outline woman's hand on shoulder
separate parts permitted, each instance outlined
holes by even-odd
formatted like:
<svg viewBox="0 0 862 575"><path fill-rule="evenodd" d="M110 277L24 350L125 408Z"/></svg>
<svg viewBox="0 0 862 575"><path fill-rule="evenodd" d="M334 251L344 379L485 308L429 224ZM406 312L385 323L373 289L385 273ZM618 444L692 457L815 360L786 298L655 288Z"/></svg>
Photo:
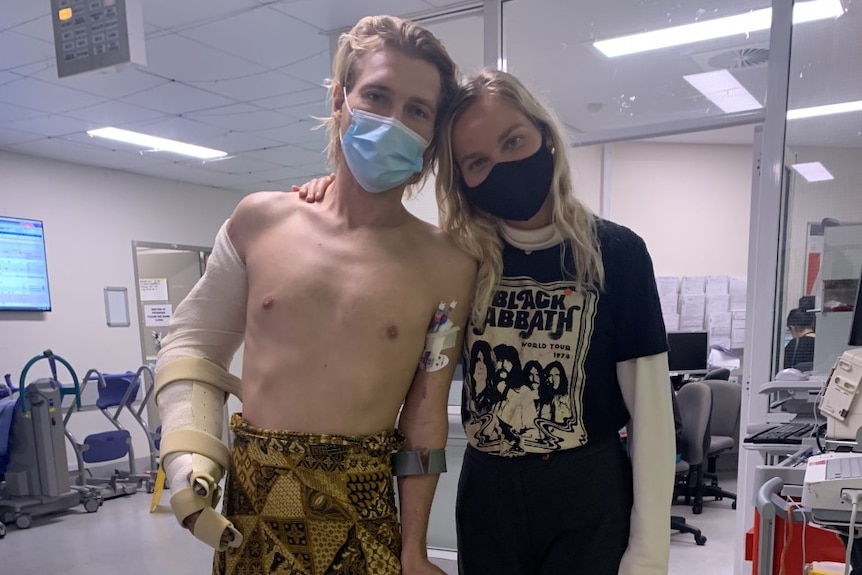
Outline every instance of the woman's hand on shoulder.
<svg viewBox="0 0 862 575"><path fill-rule="evenodd" d="M308 203L313 203L322 201L330 186L335 180L335 173L311 180L299 186L293 185L290 190L298 193L300 199L304 200Z"/></svg>

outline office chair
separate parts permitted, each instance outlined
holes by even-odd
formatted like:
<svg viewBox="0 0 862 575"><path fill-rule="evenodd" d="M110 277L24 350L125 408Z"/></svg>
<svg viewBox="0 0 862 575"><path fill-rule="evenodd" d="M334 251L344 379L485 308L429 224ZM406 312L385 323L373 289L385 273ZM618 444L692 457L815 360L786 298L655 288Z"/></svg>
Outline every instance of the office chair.
<svg viewBox="0 0 862 575"><path fill-rule="evenodd" d="M701 381L712 380L721 380L728 381L731 373L730 369L724 368L718 368L710 371L705 374Z"/></svg>
<svg viewBox="0 0 862 575"><path fill-rule="evenodd" d="M710 439L707 451L707 471L703 476L711 481L703 487L703 495L707 497L714 497L717 501L725 498L733 500L732 508L736 509L736 494L722 489L715 474L717 458L723 453L735 450L738 444L741 401L741 386L727 381L706 380L702 382L710 387L712 398L712 407L710 421Z"/></svg>
<svg viewBox="0 0 862 575"><path fill-rule="evenodd" d="M693 514L701 514L703 506L704 480L703 467L710 439L710 419L712 407L712 394L709 386L702 382L697 381L688 383L680 389L676 396L682 422L682 429L684 440L682 447L682 458L690 467L684 478L678 482L674 493L675 497L682 495L686 505L692 505Z"/></svg>
<svg viewBox="0 0 862 575"><path fill-rule="evenodd" d="M702 535L701 530L688 523L684 517L680 516L671 515L670 520L670 525L671 531L692 534L697 545L701 546L705 544L707 539ZM685 438L681 415L675 391L672 396L673 411L676 434L676 440L677 452L681 454L685 442ZM676 464L676 471L675 475L677 484L687 480L690 468L689 464L684 460L680 459Z"/></svg>
<svg viewBox="0 0 862 575"><path fill-rule="evenodd" d="M686 518L681 516L671 515L670 520L670 525L671 531L692 534L697 545L700 546L705 545L707 538L703 536L701 530L686 522ZM679 460L676 465L676 474L677 478L687 478L689 473L690 466L685 460ZM681 482L685 479L679 479Z"/></svg>

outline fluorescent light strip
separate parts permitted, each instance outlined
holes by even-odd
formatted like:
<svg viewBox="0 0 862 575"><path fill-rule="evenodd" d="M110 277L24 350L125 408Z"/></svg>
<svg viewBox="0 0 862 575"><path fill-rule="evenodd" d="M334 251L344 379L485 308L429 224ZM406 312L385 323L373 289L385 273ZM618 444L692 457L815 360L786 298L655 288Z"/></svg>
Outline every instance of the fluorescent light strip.
<svg viewBox="0 0 862 575"><path fill-rule="evenodd" d="M108 127L87 131L88 135L122 142L140 146L146 148L151 148L157 151L165 151L201 159L213 159L226 156L226 152L186 143L112 127Z"/></svg>
<svg viewBox="0 0 862 575"><path fill-rule="evenodd" d="M725 113L732 113L762 108L762 106L754 96L748 92L728 70L718 70L716 71L689 75L685 75L684 79L702 94L710 100Z"/></svg>
<svg viewBox="0 0 862 575"><path fill-rule="evenodd" d="M807 182L816 182L833 180L834 176L819 162L811 162L807 163L793 164L791 167L804 178Z"/></svg>
<svg viewBox="0 0 862 575"><path fill-rule="evenodd" d="M765 8L742 14L709 20L594 42L596 48L609 58L699 42L719 38L765 30L770 29L772 17L772 8ZM797 24L824 19L839 17L845 13L840 0L814 0L809 2L795 4L793 14L793 23Z"/></svg>
<svg viewBox="0 0 862 575"><path fill-rule="evenodd" d="M787 120L801 119L829 115L852 112L862 111L862 100L849 102L839 103L834 104L788 110L787 115Z"/></svg>

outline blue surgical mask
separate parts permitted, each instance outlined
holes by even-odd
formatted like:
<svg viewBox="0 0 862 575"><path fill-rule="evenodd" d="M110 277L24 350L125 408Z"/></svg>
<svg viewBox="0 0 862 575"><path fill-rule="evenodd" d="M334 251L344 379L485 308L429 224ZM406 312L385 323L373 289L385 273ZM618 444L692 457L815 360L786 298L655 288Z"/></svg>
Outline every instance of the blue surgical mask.
<svg viewBox="0 0 862 575"><path fill-rule="evenodd" d="M427 141L395 118L382 116L361 110L351 110L347 102L347 94L344 90L345 105L352 116L351 124L341 138L341 145L344 158L354 177L363 189L371 193L378 193L395 188L403 184L424 167L423 154L428 145Z"/></svg>

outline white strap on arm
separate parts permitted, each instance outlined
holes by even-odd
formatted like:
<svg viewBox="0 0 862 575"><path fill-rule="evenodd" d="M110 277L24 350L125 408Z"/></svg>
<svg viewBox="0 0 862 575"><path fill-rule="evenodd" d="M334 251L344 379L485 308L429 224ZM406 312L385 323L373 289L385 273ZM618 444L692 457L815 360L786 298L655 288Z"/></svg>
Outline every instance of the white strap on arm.
<svg viewBox="0 0 862 575"><path fill-rule="evenodd" d="M667 575L670 544L669 521L675 476L675 431L667 359L667 354L661 354L629 360L617 364L617 376L623 397L631 417L629 424L629 447L633 470L634 501L631 516L629 543L619 569L619 575Z"/></svg>

